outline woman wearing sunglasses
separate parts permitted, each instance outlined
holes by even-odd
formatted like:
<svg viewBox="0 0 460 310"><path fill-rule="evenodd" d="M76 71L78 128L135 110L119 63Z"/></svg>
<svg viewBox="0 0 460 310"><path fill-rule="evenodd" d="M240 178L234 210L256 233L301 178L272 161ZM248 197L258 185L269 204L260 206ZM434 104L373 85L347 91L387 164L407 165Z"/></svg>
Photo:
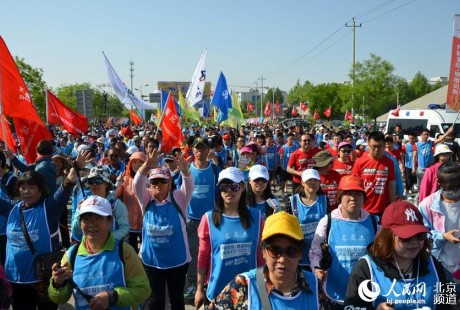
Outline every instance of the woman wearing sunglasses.
<svg viewBox="0 0 460 310"><path fill-rule="evenodd" d="M176 158L182 177L182 184L180 189L171 191L172 183L170 171L165 167L158 167L158 163L162 157L158 155L158 150L154 149L147 153L147 159L139 169L134 178L134 187L143 215L142 245L139 254L144 266L151 288L151 293L144 305L143 309L151 309L160 310L165 309L165 289L167 284L172 310L185 309L184 294L185 279L191 258L189 251L187 234L186 230L187 206L189 205L194 186L188 163L183 159L183 155L177 152ZM148 190L146 186L147 180L150 185Z"/></svg>
<svg viewBox="0 0 460 310"><path fill-rule="evenodd" d="M262 213L265 219L270 215L274 213L275 209L279 206L279 202L276 196L272 193L271 188L269 185L269 171L266 166L259 165L255 165L249 169L249 187L247 193L247 197L248 205L257 209Z"/></svg>
<svg viewBox="0 0 460 310"><path fill-rule="evenodd" d="M129 233L129 223L126 205L120 200L116 198L115 194L111 191L113 188L113 184L110 179L110 173L106 167L98 164L96 167L91 168L89 175L85 178L82 178L82 182L89 188L91 195L96 195L106 199L112 204L113 218L112 233L117 240L123 239ZM79 241L82 241L82 232L79 220L80 208L78 207L74 215L71 228L72 238Z"/></svg>
<svg viewBox="0 0 460 310"><path fill-rule="evenodd" d="M428 229L424 226L421 212L413 205L404 201L397 201L390 204L385 210L382 217L382 229L376 236L374 242L368 246L367 253L354 266L349 277L344 305L348 308L361 308L382 310L393 309L450 309L449 305L436 302L435 297L439 294L435 291L447 285L442 267L438 261L430 255L431 244L427 237Z"/></svg>
<svg viewBox="0 0 460 310"><path fill-rule="evenodd" d="M337 160L333 161L333 165L332 170L334 170L340 174L341 176L350 175L351 175L352 168L354 164L354 163L351 159L352 149L352 145L348 142L341 142L338 146L338 156Z"/></svg>
<svg viewBox="0 0 460 310"><path fill-rule="evenodd" d="M218 180L218 186L219 192L215 208L203 215L198 230L198 234L200 241L199 246L197 280L197 291L195 295L195 305L198 309L202 304L214 299L222 290L227 283L237 274L263 264L263 259L260 251L259 242L264 221L260 211L254 208L248 208L246 201L246 190L243 173L239 168L229 167L220 172ZM205 293L205 283L207 283L207 289Z"/></svg>
<svg viewBox="0 0 460 310"><path fill-rule="evenodd" d="M209 308L214 309L304 309L318 309L317 279L311 272L303 271L299 266L304 245L303 238L303 233L298 220L295 216L282 211L268 217L262 234L262 248L263 256L266 262L265 266L237 275L232 281L228 283Z"/></svg>

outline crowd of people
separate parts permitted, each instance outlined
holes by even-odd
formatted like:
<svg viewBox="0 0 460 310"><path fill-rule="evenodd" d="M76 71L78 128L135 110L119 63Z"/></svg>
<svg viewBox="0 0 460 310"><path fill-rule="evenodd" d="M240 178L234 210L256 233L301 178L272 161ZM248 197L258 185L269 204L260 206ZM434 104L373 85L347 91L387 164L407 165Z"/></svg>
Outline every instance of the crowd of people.
<svg viewBox="0 0 460 310"><path fill-rule="evenodd" d="M166 309L166 290L172 309L185 309L186 304L212 309L454 309L458 304L460 276L460 152L453 128L431 141L428 128L418 136L397 126L391 134L352 126L331 128L324 124L310 127L286 127L271 123L234 128L193 125L183 126L183 144L166 152L163 148L163 133L150 123L110 127L94 126L85 134L73 134L60 128L50 128L54 139L40 141L36 148L37 158L34 163L26 163L19 147L11 150L0 140L0 309L55 309L73 295L76 309ZM56 261L52 261L47 276L37 271L37 263L58 252L63 252Z"/></svg>

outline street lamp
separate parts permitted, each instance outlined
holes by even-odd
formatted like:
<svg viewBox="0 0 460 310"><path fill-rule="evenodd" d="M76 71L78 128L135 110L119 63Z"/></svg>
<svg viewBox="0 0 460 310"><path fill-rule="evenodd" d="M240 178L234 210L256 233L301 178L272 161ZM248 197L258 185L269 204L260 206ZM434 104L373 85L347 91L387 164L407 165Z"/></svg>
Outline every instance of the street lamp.
<svg viewBox="0 0 460 310"><path fill-rule="evenodd" d="M148 85L150 84L146 84L144 85L138 87L140 88L135 88L135 90L139 91L140 95L141 99L143 94L142 92L142 88L150 86Z"/></svg>

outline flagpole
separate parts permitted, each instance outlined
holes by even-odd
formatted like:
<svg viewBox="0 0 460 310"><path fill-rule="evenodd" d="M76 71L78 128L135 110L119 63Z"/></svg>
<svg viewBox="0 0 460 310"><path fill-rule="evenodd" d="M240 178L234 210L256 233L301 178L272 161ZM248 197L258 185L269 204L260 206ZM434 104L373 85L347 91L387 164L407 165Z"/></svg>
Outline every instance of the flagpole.
<svg viewBox="0 0 460 310"><path fill-rule="evenodd" d="M48 112L48 103L49 105L48 98L48 94L46 86L45 89L45 100L46 116L46 125L49 125Z"/></svg>
<svg viewBox="0 0 460 310"><path fill-rule="evenodd" d="M158 131L160 130L161 124L163 120L164 116L164 109L162 109L162 114L160 120L158 124L158 127L155 135L155 139L157 139ZM167 105L167 103L168 103L171 92L172 91L169 91L167 99L165 105L165 109ZM160 110L161 108L161 103L160 105Z"/></svg>

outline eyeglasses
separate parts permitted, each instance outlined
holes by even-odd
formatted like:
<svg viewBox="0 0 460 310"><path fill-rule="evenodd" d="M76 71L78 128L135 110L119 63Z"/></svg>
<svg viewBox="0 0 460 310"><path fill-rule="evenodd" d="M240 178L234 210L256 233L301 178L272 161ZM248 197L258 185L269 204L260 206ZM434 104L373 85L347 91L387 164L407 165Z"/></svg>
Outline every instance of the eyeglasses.
<svg viewBox="0 0 460 310"><path fill-rule="evenodd" d="M91 178L93 179L88 179L87 182L88 185L94 185L92 184L99 185L100 185L104 183L104 180L101 178Z"/></svg>
<svg viewBox="0 0 460 310"><path fill-rule="evenodd" d="M163 185L169 183L169 177L168 179L162 178L158 178L150 180L150 184L155 185L161 185L159 184Z"/></svg>
<svg viewBox="0 0 460 310"><path fill-rule="evenodd" d="M369 148L374 149L382 149L386 146L382 144L380 145L369 145L368 144Z"/></svg>
<svg viewBox="0 0 460 310"><path fill-rule="evenodd" d="M239 183L223 183L219 184L219 190L222 192L226 192L230 190L234 192L238 192L240 190L241 186L241 184Z"/></svg>
<svg viewBox="0 0 460 310"><path fill-rule="evenodd" d="M312 142L312 140L310 139L306 139L302 140L302 142Z"/></svg>
<svg viewBox="0 0 460 310"><path fill-rule="evenodd" d="M263 178L257 178L253 180L254 182L259 183L257 182L262 182L265 183L269 181Z"/></svg>
<svg viewBox="0 0 460 310"><path fill-rule="evenodd" d="M157 148L157 146L155 145L150 144L146 146L149 148Z"/></svg>
<svg viewBox="0 0 460 310"><path fill-rule="evenodd" d="M351 153L351 150L349 149L341 149L341 152L346 153Z"/></svg>
<svg viewBox="0 0 460 310"><path fill-rule="evenodd" d="M273 245L266 246L266 248L267 252L271 258L278 258L282 256L283 254L287 254L285 255L290 258L294 258L298 257L301 253L302 249L300 247L296 246L288 246L287 248L283 248L279 246Z"/></svg>
<svg viewBox="0 0 460 310"><path fill-rule="evenodd" d="M114 158L120 157L118 156L120 155L112 154L110 155L109 156L109 157Z"/></svg>
<svg viewBox="0 0 460 310"><path fill-rule="evenodd" d="M237 140L237 142L245 143L244 142L246 141L242 140Z"/></svg>
<svg viewBox="0 0 460 310"><path fill-rule="evenodd" d="M423 241L427 239L427 234L425 233L420 233L415 235L410 238L402 238L398 236L399 240L403 243L406 243L410 241L415 238L418 241Z"/></svg>

